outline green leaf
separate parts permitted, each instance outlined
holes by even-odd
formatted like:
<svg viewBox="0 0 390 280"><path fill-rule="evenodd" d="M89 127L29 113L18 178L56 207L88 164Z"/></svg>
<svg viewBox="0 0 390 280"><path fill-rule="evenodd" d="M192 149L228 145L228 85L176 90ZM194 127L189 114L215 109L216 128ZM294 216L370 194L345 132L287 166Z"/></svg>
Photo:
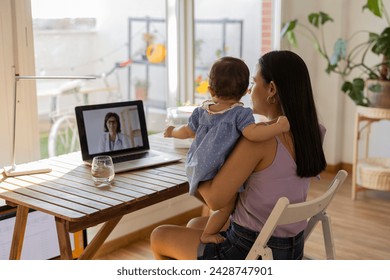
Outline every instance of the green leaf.
<svg viewBox="0 0 390 280"><path fill-rule="evenodd" d="M298 46L297 40L294 32L292 31L291 31L287 33L287 38L289 42L293 47L297 48Z"/></svg>
<svg viewBox="0 0 390 280"><path fill-rule="evenodd" d="M298 21L296 20L297 19L293 20L286 22L283 26L281 30L281 37L284 37L287 33L292 31L294 30L296 26Z"/></svg>
<svg viewBox="0 0 390 280"><path fill-rule="evenodd" d="M309 14L308 19L308 20L311 24L317 28L319 28L320 24L321 26L323 25L327 22L329 21L333 22L333 20L329 15L325 13L320 11L319 13L313 13Z"/></svg>
<svg viewBox="0 0 390 280"><path fill-rule="evenodd" d="M326 22L330 21L333 22L333 18L332 18L327 14L323 12L320 12L321 23L323 26Z"/></svg>
<svg viewBox="0 0 390 280"><path fill-rule="evenodd" d="M295 30L296 27L298 22L297 20L293 20L285 23L281 31L281 35L282 39L283 37L287 38L288 42L294 47L298 47L298 45L294 30Z"/></svg>
<svg viewBox="0 0 390 280"><path fill-rule="evenodd" d="M368 105L368 101L366 97L364 95L364 80L360 78L355 78L352 82L346 81L342 86L342 91L348 95L357 105L366 106Z"/></svg>
<svg viewBox="0 0 390 280"><path fill-rule="evenodd" d="M383 4L382 0L367 0L366 6L365 4L363 7L363 12L366 8L367 9L373 13L375 15L381 18L382 18L383 10Z"/></svg>
<svg viewBox="0 0 390 280"><path fill-rule="evenodd" d="M379 38L380 37L379 34L373 32L369 32L369 42L371 43L377 41Z"/></svg>
<svg viewBox="0 0 390 280"><path fill-rule="evenodd" d="M347 44L345 40L340 38L335 42L333 49L333 53L330 59L330 64L333 65L337 65L340 60L345 59L346 55Z"/></svg>
<svg viewBox="0 0 390 280"><path fill-rule="evenodd" d="M390 27L388 27L379 35L374 33L370 33L370 38L371 42L375 42L375 43L372 48L372 52L379 55L381 54L385 56L386 57L390 57Z"/></svg>
<svg viewBox="0 0 390 280"><path fill-rule="evenodd" d="M327 74L329 74L335 70L337 66L338 65L333 65L329 63L328 64L328 65L325 71L326 71Z"/></svg>

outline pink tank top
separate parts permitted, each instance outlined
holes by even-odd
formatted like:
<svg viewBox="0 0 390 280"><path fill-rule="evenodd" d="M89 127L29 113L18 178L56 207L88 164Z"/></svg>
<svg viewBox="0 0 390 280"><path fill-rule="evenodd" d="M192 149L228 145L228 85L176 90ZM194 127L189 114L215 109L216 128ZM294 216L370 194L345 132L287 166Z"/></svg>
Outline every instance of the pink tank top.
<svg viewBox="0 0 390 280"><path fill-rule="evenodd" d="M232 215L232 220L239 225L257 232L260 232L271 211L279 198L283 196L287 197L291 203L295 203L302 202L306 200L308 190L311 178L301 178L296 175L296 163L278 137L276 137L277 143L277 149L275 158L271 165L265 169L254 173L250 176L245 184L245 190L240 193L234 213ZM278 226L273 235L277 237L290 237L294 236L306 228L307 222L303 221L298 223L287 225Z"/></svg>

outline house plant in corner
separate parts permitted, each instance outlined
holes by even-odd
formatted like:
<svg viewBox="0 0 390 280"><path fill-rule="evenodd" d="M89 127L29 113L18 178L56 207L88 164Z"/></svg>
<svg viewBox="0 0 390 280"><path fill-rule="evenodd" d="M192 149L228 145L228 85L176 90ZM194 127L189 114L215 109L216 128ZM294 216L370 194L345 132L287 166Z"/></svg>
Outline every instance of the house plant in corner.
<svg viewBox="0 0 390 280"><path fill-rule="evenodd" d="M337 39L333 46L333 54L328 54L324 39L324 35L325 27L329 25L333 21L332 17L323 12L313 13L309 14L308 19L308 24L302 23L295 19L287 22L283 25L282 32L282 37L287 38L289 43L293 46L297 46L296 32L300 32L312 41L316 50L327 62L326 73L337 73L343 78L344 82L341 89L345 93L358 105L365 106L385 108L390 108L390 17L382 0L367 0L366 4L362 8L362 12L370 12L377 19L386 21L387 25L381 33L377 33L364 30L358 30L348 39L341 38ZM376 64L372 65L368 65L368 57L373 54L379 57ZM359 42L355 41L358 37L363 39ZM368 34L363 37L359 37L363 33Z"/></svg>

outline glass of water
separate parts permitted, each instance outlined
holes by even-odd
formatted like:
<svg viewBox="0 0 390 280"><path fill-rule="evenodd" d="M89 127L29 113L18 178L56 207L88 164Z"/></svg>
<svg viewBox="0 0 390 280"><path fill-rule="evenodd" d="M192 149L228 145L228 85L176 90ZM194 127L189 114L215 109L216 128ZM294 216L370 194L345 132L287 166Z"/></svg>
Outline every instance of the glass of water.
<svg viewBox="0 0 390 280"><path fill-rule="evenodd" d="M104 156L98 156L94 157L92 163L91 172L92 178L95 183L99 185L104 184L110 184L112 180L113 180L115 175L113 163L112 158L109 156L102 155Z"/></svg>

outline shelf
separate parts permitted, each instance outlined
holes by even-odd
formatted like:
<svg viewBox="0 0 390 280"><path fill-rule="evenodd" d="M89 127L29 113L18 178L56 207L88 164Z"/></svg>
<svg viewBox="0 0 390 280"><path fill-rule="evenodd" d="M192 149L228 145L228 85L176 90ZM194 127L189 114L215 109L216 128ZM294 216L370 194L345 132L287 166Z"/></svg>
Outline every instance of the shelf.
<svg viewBox="0 0 390 280"><path fill-rule="evenodd" d="M360 117L363 117L373 119L390 119L390 109L377 108L369 107L358 106L357 108L357 112Z"/></svg>
<svg viewBox="0 0 390 280"><path fill-rule="evenodd" d="M352 181L352 199L356 199L357 192L367 189L382 191L390 191L390 158L375 158L369 157L369 145L371 128L371 124L383 120L390 120L390 109L357 106L356 114L354 147ZM365 139L365 143L363 151L363 156L359 156L359 142L360 142L363 130L366 130ZM361 127L362 122L366 123Z"/></svg>
<svg viewBox="0 0 390 280"><path fill-rule="evenodd" d="M357 168L358 173L357 184L360 186L370 189L386 191L390 191L390 158L367 158L358 161Z"/></svg>
<svg viewBox="0 0 390 280"><path fill-rule="evenodd" d="M164 63L152 63L147 60L134 60L133 59L132 64L136 64L147 65L160 66L164 67L167 65Z"/></svg>

